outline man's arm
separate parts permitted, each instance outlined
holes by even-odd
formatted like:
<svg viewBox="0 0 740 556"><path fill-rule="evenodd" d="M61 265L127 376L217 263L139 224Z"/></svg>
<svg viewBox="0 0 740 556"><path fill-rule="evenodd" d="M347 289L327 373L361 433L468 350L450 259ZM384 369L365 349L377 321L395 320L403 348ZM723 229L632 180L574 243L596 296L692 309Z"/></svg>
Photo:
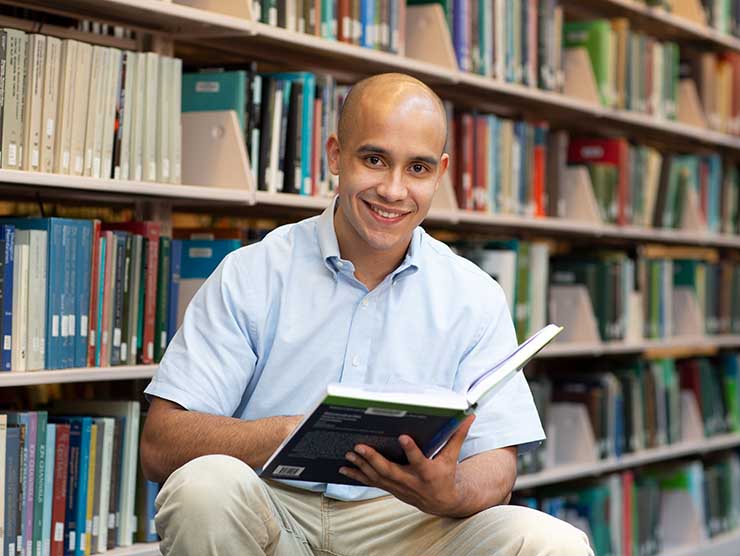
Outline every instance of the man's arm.
<svg viewBox="0 0 740 556"><path fill-rule="evenodd" d="M458 463L461 446L474 419L471 415L458 429L445 446L433 460L427 459L409 436L402 435L399 440L410 464L402 466L389 461L376 451L365 445L358 445L346 458L358 468L342 467L340 472L367 485L384 489L403 501L412 505L427 513L449 517L466 517L486 509L509 501L516 476L517 447L508 447L487 451L470 457Z"/></svg>
<svg viewBox="0 0 740 556"><path fill-rule="evenodd" d="M301 416L273 417L251 421L190 411L173 402L154 397L148 412L141 440L141 462L146 479L161 483L175 470L191 460L203 455L214 454L224 454L238 458L253 468L261 467L278 446L292 431L302 418Z"/></svg>

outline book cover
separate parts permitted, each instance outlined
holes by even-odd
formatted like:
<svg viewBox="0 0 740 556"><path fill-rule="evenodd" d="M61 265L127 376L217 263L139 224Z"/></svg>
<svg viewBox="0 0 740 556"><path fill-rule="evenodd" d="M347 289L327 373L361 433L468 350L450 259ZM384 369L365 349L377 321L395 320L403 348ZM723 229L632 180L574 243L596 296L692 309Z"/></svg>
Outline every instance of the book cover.
<svg viewBox="0 0 740 556"><path fill-rule="evenodd" d="M400 434L409 434L426 456L432 458L444 445L468 414L472 414L481 398L494 395L498 386L503 384L561 331L561 327L549 325L530 338L501 361L483 373L462 393L438 387L424 387L420 385L348 385L333 383L328 385L326 392L288 438L278 447L259 472L260 477L344 484L358 484L353 480L339 473L339 467L351 465L345 460L345 454L359 442L372 446L390 461L402 464L407 461L398 440Z"/></svg>
<svg viewBox="0 0 740 556"><path fill-rule="evenodd" d="M182 112L234 110L242 130L246 130L245 108L246 72L242 70L235 71L183 73L182 78Z"/></svg>
<svg viewBox="0 0 740 556"><path fill-rule="evenodd" d="M51 556L64 556L64 541L67 537L66 530L66 509L68 501L69 469L70 461L70 425L65 423L55 423L56 436L54 454L54 473L53 496L51 520L52 525L50 549Z"/></svg>

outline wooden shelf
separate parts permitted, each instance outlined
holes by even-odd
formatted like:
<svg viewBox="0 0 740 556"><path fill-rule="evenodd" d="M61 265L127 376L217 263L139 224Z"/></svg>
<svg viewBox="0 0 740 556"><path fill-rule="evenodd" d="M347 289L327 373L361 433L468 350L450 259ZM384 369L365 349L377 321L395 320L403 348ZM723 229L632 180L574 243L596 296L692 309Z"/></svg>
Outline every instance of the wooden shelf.
<svg viewBox="0 0 740 556"><path fill-rule="evenodd" d="M615 342L593 343L565 342L551 344L545 347L538 357L543 358L574 357L590 357L625 354L644 354L650 358L673 358L705 355L714 353L722 348L740 347L740 335L733 335L729 334L691 338L680 337L657 340L645 340L638 342Z"/></svg>
<svg viewBox="0 0 740 556"><path fill-rule="evenodd" d="M122 365L111 367L77 368L21 372L12 371L8 372L0 372L0 388L5 387L64 383L138 379L147 379L153 377L158 365L142 365L126 366Z"/></svg>
<svg viewBox="0 0 740 556"><path fill-rule="evenodd" d="M13 170L0 169L0 186L23 186L34 190L45 189L49 192L60 191L67 197L72 194L88 199L93 192L97 198L109 197L114 200L129 199L133 197L154 198L171 200L176 204L190 204L194 202L201 204L206 201L213 205L224 204L248 204L253 203L251 193L247 190L221 188L123 180L105 179Z"/></svg>
<svg viewBox="0 0 740 556"><path fill-rule="evenodd" d="M693 546L685 546L668 549L660 553L658 556L737 556L740 552L740 528L736 528L735 530L722 534Z"/></svg>
<svg viewBox="0 0 740 556"><path fill-rule="evenodd" d="M598 476L608 473L688 456L697 455L736 447L740 445L740 433L731 433L716 436L697 442L684 442L625 455L620 458L611 458L588 464L573 464L556 466L541 472L521 475L517 479L514 489L519 490L553 484L561 482Z"/></svg>
<svg viewBox="0 0 740 556"><path fill-rule="evenodd" d="M426 81L445 95L482 106L496 106L570 126L576 125L585 129L635 134L680 148L712 147L740 153L740 137L697 128L675 122L658 120L644 114L602 108L560 94L503 82L453 70L389 53L377 51L202 10L156 0L69 0L64 3L66 13L74 13L166 34L172 39L193 45L197 39L197 49L209 49L222 52L230 61L259 59L291 64L306 68L335 71L352 77L387 71L400 71L414 75ZM692 40L702 37L726 48L728 43L734 47L740 41L697 26L678 17L656 11L626 0L600 0L600 6L617 8L636 17L650 17L662 26L669 26ZM27 6L59 12L57 0L28 0Z"/></svg>
<svg viewBox="0 0 740 556"><path fill-rule="evenodd" d="M188 39L249 35L253 33L251 23L245 19L240 18L160 0L63 0L22 0L21 5L24 7L72 17L93 19L150 33ZM17 4L17 0L2 3ZM36 31L44 32L42 28Z"/></svg>

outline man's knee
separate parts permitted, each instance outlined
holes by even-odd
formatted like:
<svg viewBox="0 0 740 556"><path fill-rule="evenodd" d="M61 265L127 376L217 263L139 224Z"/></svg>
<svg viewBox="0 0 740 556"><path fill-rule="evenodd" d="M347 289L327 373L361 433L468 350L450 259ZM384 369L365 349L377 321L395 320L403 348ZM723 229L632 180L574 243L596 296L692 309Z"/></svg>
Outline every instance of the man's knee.
<svg viewBox="0 0 740 556"><path fill-rule="evenodd" d="M264 485L256 474L247 464L233 457L222 455L207 455L192 460L177 470L169 477L158 496L155 503L158 513L176 514L179 522L207 523L214 520L219 521L224 512L232 512L234 504L252 498Z"/></svg>
<svg viewBox="0 0 740 556"><path fill-rule="evenodd" d="M518 556L594 556L586 534L569 524L545 513L525 507L512 505L493 507L470 519L480 519L491 527L490 545L493 549L492 553L516 554Z"/></svg>

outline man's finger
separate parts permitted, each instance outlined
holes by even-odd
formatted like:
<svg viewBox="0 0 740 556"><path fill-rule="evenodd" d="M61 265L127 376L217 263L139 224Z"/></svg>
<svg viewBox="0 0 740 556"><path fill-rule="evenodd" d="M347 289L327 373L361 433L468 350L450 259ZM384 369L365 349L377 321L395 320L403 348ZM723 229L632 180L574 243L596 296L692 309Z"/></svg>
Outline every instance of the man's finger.
<svg viewBox="0 0 740 556"><path fill-rule="evenodd" d="M457 461L462 445L475 418L475 415L471 415L467 417L453 434L445 446L441 451L439 455L443 457L451 458Z"/></svg>
<svg viewBox="0 0 740 556"><path fill-rule="evenodd" d="M360 460L364 460L372 469L377 476L387 480L399 482L403 480L403 473L398 465L390 461L371 447L364 445L358 445L355 448ZM369 477L374 478L366 471L363 469ZM349 459L356 465L356 461Z"/></svg>
<svg viewBox="0 0 740 556"><path fill-rule="evenodd" d="M418 467L428 462L428 459L409 435L401 435L399 438L399 442L406 456L410 466L414 467Z"/></svg>

